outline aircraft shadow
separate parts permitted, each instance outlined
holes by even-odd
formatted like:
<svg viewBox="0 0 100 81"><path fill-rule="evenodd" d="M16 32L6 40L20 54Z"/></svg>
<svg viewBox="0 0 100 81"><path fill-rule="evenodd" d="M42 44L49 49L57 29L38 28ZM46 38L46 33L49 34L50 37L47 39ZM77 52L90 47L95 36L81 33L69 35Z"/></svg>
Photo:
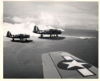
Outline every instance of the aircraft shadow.
<svg viewBox="0 0 100 81"><path fill-rule="evenodd" d="M23 41L17 40L13 40L15 41L11 40L11 42L17 42L22 43L26 43L35 42L32 40Z"/></svg>
<svg viewBox="0 0 100 81"><path fill-rule="evenodd" d="M43 39L54 40L62 40L66 38L67 37L39 37L37 38Z"/></svg>

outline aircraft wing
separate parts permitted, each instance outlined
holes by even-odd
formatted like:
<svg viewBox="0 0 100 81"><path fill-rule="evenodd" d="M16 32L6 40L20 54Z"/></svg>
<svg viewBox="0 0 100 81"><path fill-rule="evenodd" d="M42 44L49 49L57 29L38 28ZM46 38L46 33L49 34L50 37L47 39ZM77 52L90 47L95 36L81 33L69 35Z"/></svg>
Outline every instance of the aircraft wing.
<svg viewBox="0 0 100 81"><path fill-rule="evenodd" d="M42 54L42 60L43 70L44 78L98 78L98 69L92 65L74 56L69 53L65 52L49 52L51 53Z"/></svg>

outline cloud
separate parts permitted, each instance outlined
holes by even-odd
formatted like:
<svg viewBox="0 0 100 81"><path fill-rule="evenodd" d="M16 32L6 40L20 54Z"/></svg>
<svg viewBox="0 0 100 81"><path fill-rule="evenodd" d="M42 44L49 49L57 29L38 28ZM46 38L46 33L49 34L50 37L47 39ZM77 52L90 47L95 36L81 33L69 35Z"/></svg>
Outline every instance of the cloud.
<svg viewBox="0 0 100 81"><path fill-rule="evenodd" d="M23 19L18 17L14 17L10 19L13 20L15 22L23 22Z"/></svg>
<svg viewBox="0 0 100 81"><path fill-rule="evenodd" d="M49 2L32 2L28 1L22 2L16 1L18 2L9 2L5 1L4 4L4 22L16 24L17 22L17 24L30 22L37 24L35 25L40 25L42 24L54 27L61 28L66 28L64 29L68 28L68 26L75 28L76 25L80 26L81 29L81 26L85 25L87 27L83 27L86 28L90 25L92 24L94 26L94 25L96 26L98 22L98 2L52 2L52 1L48 3ZM90 27L90 29L94 28L94 27Z"/></svg>
<svg viewBox="0 0 100 81"><path fill-rule="evenodd" d="M56 28L51 26L41 25L37 25L40 31L41 30L46 30L53 29L57 29L63 31L65 31L61 28Z"/></svg>
<svg viewBox="0 0 100 81"><path fill-rule="evenodd" d="M3 36L6 36L7 32L8 31L9 31L13 34L29 34L31 36L39 36L37 34L33 33L34 26L37 24L30 22L24 23L20 23L16 24L18 23L14 24L5 22L3 24ZM51 26L47 26L42 24L41 25L37 25L41 31L42 30L55 29L55 28ZM57 30L65 31L64 30L60 28L60 29Z"/></svg>
<svg viewBox="0 0 100 81"><path fill-rule="evenodd" d="M45 29L56 28L62 30L62 31L68 28L73 29L93 29L98 30L98 2L48 2L31 2L27 1L23 2L24 1L20 2L19 1L15 2L9 2L5 1L4 3L4 7L3 11L4 15L3 20L4 35L6 35L7 31L11 31L13 35L14 34L25 33L32 35L36 35L32 32L33 30L34 25L38 25L41 29Z"/></svg>
<svg viewBox="0 0 100 81"><path fill-rule="evenodd" d="M34 18L28 18L30 17L23 18L15 16L13 17L4 17L4 20L3 18L4 22L13 23L13 24L18 23L24 23L34 21Z"/></svg>
<svg viewBox="0 0 100 81"><path fill-rule="evenodd" d="M42 11L39 16L38 19L39 20L39 24L43 24L52 26L56 26L57 25L59 21L57 20L60 18L55 17L53 13L50 13Z"/></svg>
<svg viewBox="0 0 100 81"><path fill-rule="evenodd" d="M58 27L63 28L67 25L71 25L74 24L72 25L78 24L77 21L73 23L71 23L73 22L68 20L64 21L63 21L54 15L54 14L42 11L40 11L42 12L38 14L37 17L33 17L31 18L29 17L23 18L15 16L13 17L4 17L3 21L4 19L4 22L13 24L17 24L26 23L30 22L31 24L31 22L36 24L37 25L44 25L49 26L56 27L60 28Z"/></svg>
<svg viewBox="0 0 100 81"><path fill-rule="evenodd" d="M3 23L3 36L6 36L7 32L8 31L9 31L13 34L30 34L31 36L34 35L32 31L33 31L33 28L35 24L33 23L28 24L30 23L22 23L18 24L6 23L7 22Z"/></svg>
<svg viewBox="0 0 100 81"><path fill-rule="evenodd" d="M37 25L46 25L41 27L49 26L47 27L51 26L54 27L61 27L62 26L63 27L65 25L64 22L63 22L58 18L54 16L54 14L42 11L40 11L42 12L38 14L37 17L33 17L31 18L29 17L23 18L15 16L16 17L4 17L3 21L4 19L4 22L14 24L28 23L33 23Z"/></svg>
<svg viewBox="0 0 100 81"><path fill-rule="evenodd" d="M31 35L35 35L31 32L33 31L33 27L36 25L37 25L41 28L39 29L49 29L56 28L61 30L64 31L64 29L70 28L73 29L95 29L97 30L98 28L97 23L98 25L97 17L86 14L80 14L78 13L77 15L77 13L73 15L74 14L67 13L65 17L66 17L65 19L57 16L52 13L46 12L47 11L42 11L38 14L36 15L38 16L33 17L35 16L31 17L20 17L16 16L12 17L6 17L8 16L4 17L3 21L4 19L4 34L5 36L7 31L11 31L11 32L16 34L19 33L25 33L23 34L27 33Z"/></svg>

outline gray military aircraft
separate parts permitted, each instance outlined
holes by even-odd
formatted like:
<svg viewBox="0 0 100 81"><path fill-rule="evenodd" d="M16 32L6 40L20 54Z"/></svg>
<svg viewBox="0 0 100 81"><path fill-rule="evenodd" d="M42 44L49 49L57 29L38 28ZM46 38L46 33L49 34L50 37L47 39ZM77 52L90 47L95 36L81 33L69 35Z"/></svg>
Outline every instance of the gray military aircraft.
<svg viewBox="0 0 100 81"><path fill-rule="evenodd" d="M29 39L30 37L30 35L22 34L12 35L10 31L8 31L6 37L12 38L13 42L15 38L19 38L21 40L19 41L24 41L24 38L26 42L28 37Z"/></svg>
<svg viewBox="0 0 100 81"><path fill-rule="evenodd" d="M43 34L46 34L50 35L50 38L53 34L55 37L55 34L57 38L59 33L60 34L63 32L60 30L54 29L42 30L39 29L38 26L35 25L34 28L33 33L41 34L41 37L43 37Z"/></svg>

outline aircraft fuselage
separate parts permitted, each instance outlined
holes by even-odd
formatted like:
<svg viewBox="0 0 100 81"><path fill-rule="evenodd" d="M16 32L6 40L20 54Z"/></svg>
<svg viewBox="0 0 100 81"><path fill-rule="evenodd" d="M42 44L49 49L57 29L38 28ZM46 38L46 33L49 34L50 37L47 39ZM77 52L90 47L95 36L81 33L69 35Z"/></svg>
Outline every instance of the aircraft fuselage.
<svg viewBox="0 0 100 81"><path fill-rule="evenodd" d="M50 38L53 34L55 37L55 34L57 38L59 33L60 34L63 32L60 30L54 29L42 30L38 30L40 29L36 26L34 26L34 28L33 32L39 34L41 34L41 37L43 37L43 34L47 34L50 35Z"/></svg>

